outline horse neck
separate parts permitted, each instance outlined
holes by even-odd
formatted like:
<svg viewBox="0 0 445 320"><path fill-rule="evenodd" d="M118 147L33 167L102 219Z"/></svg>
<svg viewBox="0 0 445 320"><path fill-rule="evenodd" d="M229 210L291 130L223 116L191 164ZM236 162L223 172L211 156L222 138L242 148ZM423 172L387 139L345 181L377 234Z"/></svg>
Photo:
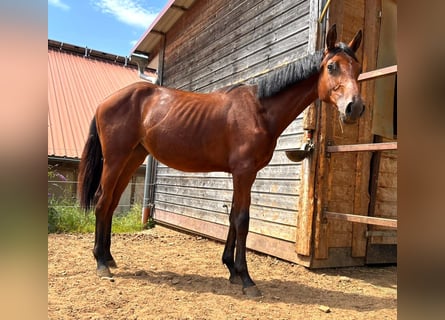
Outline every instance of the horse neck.
<svg viewBox="0 0 445 320"><path fill-rule="evenodd" d="M278 138L280 135L299 114L305 110L318 96L318 92L317 87L319 74L317 73L304 80L303 80L276 94L274 96L261 99L260 101L265 111L265 121L266 121L271 134Z"/></svg>

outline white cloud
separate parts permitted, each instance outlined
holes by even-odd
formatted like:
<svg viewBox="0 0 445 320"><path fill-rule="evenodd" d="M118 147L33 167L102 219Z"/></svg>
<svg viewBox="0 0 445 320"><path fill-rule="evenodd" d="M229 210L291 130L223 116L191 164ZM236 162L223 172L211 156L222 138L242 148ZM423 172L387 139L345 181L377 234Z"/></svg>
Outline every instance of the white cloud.
<svg viewBox="0 0 445 320"><path fill-rule="evenodd" d="M61 9L66 11L70 9L70 6L66 4L60 0L48 0L48 4Z"/></svg>
<svg viewBox="0 0 445 320"><path fill-rule="evenodd" d="M103 13L110 14L120 21L126 24L140 28L146 29L154 20L157 16L159 12L156 12L145 7L140 1L136 0L97 0L93 2Z"/></svg>

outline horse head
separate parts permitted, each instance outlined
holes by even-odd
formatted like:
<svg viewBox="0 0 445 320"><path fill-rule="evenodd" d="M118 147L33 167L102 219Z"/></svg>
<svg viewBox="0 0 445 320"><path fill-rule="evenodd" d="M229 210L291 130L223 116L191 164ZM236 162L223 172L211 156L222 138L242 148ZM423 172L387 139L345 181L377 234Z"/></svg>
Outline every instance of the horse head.
<svg viewBox="0 0 445 320"><path fill-rule="evenodd" d="M318 94L320 99L328 103L335 105L339 110L341 119L346 123L355 123L363 113L365 108L360 94L358 82L358 77L361 71L361 66L356 57L355 54L360 45L362 37L361 29L348 44L342 43L336 43L337 37L336 26L335 24L329 29L326 40L326 47L321 65L321 70L318 82Z"/></svg>

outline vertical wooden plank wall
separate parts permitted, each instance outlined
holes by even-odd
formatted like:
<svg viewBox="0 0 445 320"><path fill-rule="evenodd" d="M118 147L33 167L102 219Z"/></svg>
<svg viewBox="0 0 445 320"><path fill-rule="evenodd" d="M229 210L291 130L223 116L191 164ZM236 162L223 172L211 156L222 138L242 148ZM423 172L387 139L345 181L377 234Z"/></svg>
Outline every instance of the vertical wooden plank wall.
<svg viewBox="0 0 445 320"><path fill-rule="evenodd" d="M273 68L287 61L293 61L308 54L310 1L295 0L275 1L270 0L228 1L216 0L214 1L198 1L179 21L166 36L164 85L185 90L208 92L242 80L250 80L260 73ZM267 247L267 252L289 260L295 260L296 223L298 210L301 164L292 162L284 155L283 149L300 147L303 134L302 114L285 130L279 140L270 164L258 173L252 194L250 233L249 237L251 245L256 245L261 241L255 235L270 237L270 244L261 243ZM187 224L191 228L217 238L225 238L224 226L228 226L228 214L230 210L232 190L231 176L225 173L183 173L159 164L157 171L155 213L157 218L173 224ZM274 240L284 241L291 246L281 247Z"/></svg>
<svg viewBox="0 0 445 320"><path fill-rule="evenodd" d="M335 145L350 144L372 142L372 136L369 125L371 116L370 110L366 110L364 115L357 124L351 125L341 124L338 118L338 113L329 105L323 104L319 135L320 153L317 177L317 212L314 245L315 251L313 263L314 267L334 266L363 264L366 248L365 225L333 220L327 220L323 218L323 211L326 207L329 211L367 215L369 200L369 195L367 189L369 181L370 154L362 153L343 153L331 154L329 158L325 155L325 146L329 143ZM329 11L329 26L336 23L338 37L341 41L346 42L350 41L357 31L365 28L365 1L344 0L332 2ZM364 52L369 31L367 24L364 39L357 55L358 59L364 62ZM366 92L362 87L362 95L366 102L367 97Z"/></svg>

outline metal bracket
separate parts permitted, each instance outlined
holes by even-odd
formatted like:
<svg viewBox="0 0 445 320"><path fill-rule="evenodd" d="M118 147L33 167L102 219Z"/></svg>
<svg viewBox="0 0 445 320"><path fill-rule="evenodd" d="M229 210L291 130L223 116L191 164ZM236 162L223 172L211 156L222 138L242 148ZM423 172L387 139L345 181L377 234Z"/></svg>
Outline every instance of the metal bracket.
<svg viewBox="0 0 445 320"><path fill-rule="evenodd" d="M333 145L333 141L331 140L327 140L326 145L328 147ZM326 151L325 153L325 157L327 158L331 158L331 152ZM327 148L326 149L327 151Z"/></svg>

